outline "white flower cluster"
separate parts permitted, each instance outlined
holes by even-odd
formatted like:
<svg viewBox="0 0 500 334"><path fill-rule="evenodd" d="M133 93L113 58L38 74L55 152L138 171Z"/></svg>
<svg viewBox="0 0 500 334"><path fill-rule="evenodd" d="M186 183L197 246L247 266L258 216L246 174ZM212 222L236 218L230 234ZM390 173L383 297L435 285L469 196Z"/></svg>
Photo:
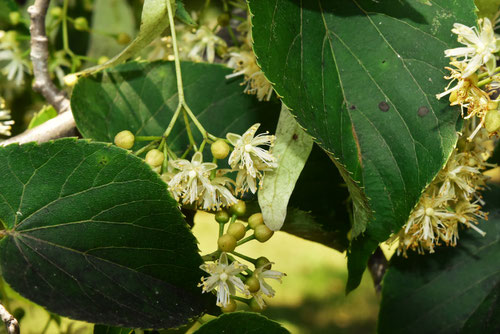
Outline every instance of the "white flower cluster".
<svg viewBox="0 0 500 334"><path fill-rule="evenodd" d="M11 120L11 115L9 110L5 109L5 104L4 100L0 97L0 135L6 136L10 136L11 134L11 128L15 121Z"/></svg>
<svg viewBox="0 0 500 334"><path fill-rule="evenodd" d="M200 268L211 276L202 278L202 283L198 284L202 289L203 293L216 290L217 296L217 305L221 307L226 307L231 302L231 296L235 296L237 291L245 296L252 296L259 305L262 310L265 306L263 296L274 297L275 293L274 289L265 281L269 279L273 279L281 282L282 278L285 274L274 270L266 269L272 263L267 263L255 269L252 276L258 280L259 289L255 292L250 292L248 286L243 282L242 277L244 280L243 272L247 271L248 267L234 260L229 264L228 255L224 252L222 252L218 261L215 262L202 264Z"/></svg>
<svg viewBox="0 0 500 334"><path fill-rule="evenodd" d="M1 73L5 75L9 81L14 81L16 86L21 86L24 82L24 73L30 73L30 64L24 56L22 51L16 38L17 33L14 31L6 31L0 30L0 61ZM6 62L6 65L2 64Z"/></svg>

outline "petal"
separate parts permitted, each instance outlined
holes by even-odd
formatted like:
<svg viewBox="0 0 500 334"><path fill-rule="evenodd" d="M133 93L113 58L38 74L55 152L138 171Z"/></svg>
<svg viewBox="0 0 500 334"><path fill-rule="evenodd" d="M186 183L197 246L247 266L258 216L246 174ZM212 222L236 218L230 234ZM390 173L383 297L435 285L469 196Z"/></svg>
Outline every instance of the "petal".
<svg viewBox="0 0 500 334"><path fill-rule="evenodd" d="M237 146L239 141L241 140L241 136L237 134L232 133L228 133L227 132L226 137L233 146Z"/></svg>

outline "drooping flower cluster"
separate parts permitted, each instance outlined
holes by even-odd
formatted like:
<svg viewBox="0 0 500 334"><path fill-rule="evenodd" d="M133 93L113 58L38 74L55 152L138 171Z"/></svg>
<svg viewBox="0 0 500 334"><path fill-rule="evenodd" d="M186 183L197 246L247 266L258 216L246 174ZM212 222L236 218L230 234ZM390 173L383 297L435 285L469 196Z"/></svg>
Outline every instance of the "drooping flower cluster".
<svg viewBox="0 0 500 334"><path fill-rule="evenodd" d="M451 58L449 70L451 75L444 77L451 81L443 93L437 95L438 99L449 94L450 105L460 105L465 122L463 132L454 151L445 166L425 191L402 230L390 239L399 241L398 253L406 254L408 249L413 249L421 253L426 251L433 252L436 245L444 244L454 246L458 243L460 227L472 228L483 236L483 231L476 225L479 219L487 219L487 214L481 211L481 207L484 203L479 193L485 187L487 178L482 171L494 166L486 162L492 153L492 145L487 145L498 138L497 133L500 128L500 114L497 101L489 94L500 82L495 66L500 44L498 37L494 32L490 21L486 18L479 21L479 30L456 23L451 31L458 35L458 41L467 46L444 51L446 56ZM450 87L455 81L455 86ZM487 77L482 81L478 80Z"/></svg>
<svg viewBox="0 0 500 334"><path fill-rule="evenodd" d="M13 81L17 86L21 86L24 82L24 74L30 72L30 64L25 55L21 49L17 40L17 33L14 31L6 31L0 30L0 63L1 73L5 75L9 81Z"/></svg>

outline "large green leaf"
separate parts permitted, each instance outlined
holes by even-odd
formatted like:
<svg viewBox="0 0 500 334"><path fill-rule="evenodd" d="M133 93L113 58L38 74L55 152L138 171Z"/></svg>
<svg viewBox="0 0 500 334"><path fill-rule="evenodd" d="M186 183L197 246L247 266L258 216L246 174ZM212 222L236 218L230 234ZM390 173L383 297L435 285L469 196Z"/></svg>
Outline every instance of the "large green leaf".
<svg viewBox="0 0 500 334"><path fill-rule="evenodd" d="M118 132L129 128L135 135L153 136L161 136L169 124L178 102L174 62L154 62L152 63L128 63L89 77L81 78L73 91L72 100L72 108L78 128L84 137L110 142ZM271 120L263 128L274 130L274 120L278 117L279 105L272 103L260 103L252 96L245 95L238 81L226 81L224 77L232 71L222 65L184 62L181 64L186 98L190 107L207 130L217 136L224 137L227 132L242 133L255 123L266 119ZM189 144L183 120L179 118L168 140L169 146L178 153L183 151ZM201 141L199 134L191 124L196 138Z"/></svg>
<svg viewBox="0 0 500 334"><path fill-rule="evenodd" d="M434 254L422 256L415 253L409 254L408 258L394 257L383 280L382 299L379 320L379 333L459 333L459 332L492 334L500 331L499 303L500 265L499 267L500 247L500 189L496 188L494 192L486 196L486 201L498 207L491 208L489 221L480 221L479 227L488 234L483 237L473 230L462 231L458 246L454 248L438 248Z"/></svg>
<svg viewBox="0 0 500 334"><path fill-rule="evenodd" d="M326 151L332 154L350 190L354 205L353 237L357 236L366 228L366 238L382 242L404 224L423 190L444 165L456 142L458 111L449 107L446 99L439 101L434 96L447 84L443 78L446 73L443 67L447 64L443 51L458 44L450 30L456 21L471 26L475 21L473 0L462 1L458 7L453 0L432 1L432 7L415 1L396 1L348 0L341 1L249 0L253 26L254 49L264 72L298 120ZM354 243L350 255L359 260L349 266L361 273L377 242L370 242L367 248L364 242ZM349 289L358 285L362 275L350 276ZM365 205L368 198L369 210Z"/></svg>
<svg viewBox="0 0 500 334"><path fill-rule="evenodd" d="M16 291L53 312L76 319L111 325L150 328L167 328L181 325L206 310L206 301L197 287L201 274L198 266L202 263L195 239L184 222L175 202L168 193L164 182L140 159L119 148L105 144L72 139L63 139L39 145L33 143L20 146L15 144L0 149L0 218L5 228L0 245L0 260L3 277Z"/></svg>
<svg viewBox="0 0 500 334"><path fill-rule="evenodd" d="M261 333L272 334L285 334L290 332L284 328L278 323L268 319L260 314L247 312L236 312L234 313L225 314L205 324L198 329L194 334L212 334L227 333L250 334L257 334Z"/></svg>

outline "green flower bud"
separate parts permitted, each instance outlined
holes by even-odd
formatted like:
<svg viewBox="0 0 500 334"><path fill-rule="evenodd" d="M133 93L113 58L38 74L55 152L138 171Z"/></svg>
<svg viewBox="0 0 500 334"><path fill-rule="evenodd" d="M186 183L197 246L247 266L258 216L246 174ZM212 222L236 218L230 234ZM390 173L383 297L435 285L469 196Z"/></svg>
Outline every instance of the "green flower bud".
<svg viewBox="0 0 500 334"><path fill-rule="evenodd" d="M102 56L98 59L97 64L100 65L101 65L107 62L108 60L109 62L109 58L105 56Z"/></svg>
<svg viewBox="0 0 500 334"><path fill-rule="evenodd" d="M49 12L52 17L56 18L60 18L62 14L62 8L57 6L52 8L51 8L50 12Z"/></svg>
<svg viewBox="0 0 500 334"><path fill-rule="evenodd" d="M265 257L260 257L256 260L255 267L257 268L261 267L267 264L268 265L263 268L265 270L270 270L272 267L272 265L269 260Z"/></svg>
<svg viewBox="0 0 500 334"><path fill-rule="evenodd" d="M228 226L228 228L227 233L233 236L236 240L240 240L241 239L245 236L246 232L245 226L241 223L236 222Z"/></svg>
<svg viewBox="0 0 500 334"><path fill-rule="evenodd" d="M248 218L248 226L249 224L250 228L255 229L258 225L262 225L264 222L262 213L255 213Z"/></svg>
<svg viewBox="0 0 500 334"><path fill-rule="evenodd" d="M230 212L230 213L237 216L238 217L245 215L246 211L246 204L244 201L240 200L238 200L238 202L232 206L231 205Z"/></svg>
<svg viewBox="0 0 500 334"><path fill-rule="evenodd" d="M255 299L256 298L252 298L250 301L249 306L252 311L257 312L262 312L265 308L266 310L266 304L262 309L261 307Z"/></svg>
<svg viewBox="0 0 500 334"><path fill-rule="evenodd" d="M258 225L254 230L255 237L258 241L262 243L267 241L268 240L273 236L274 232L267 227L266 225L262 224L260 225Z"/></svg>
<svg viewBox="0 0 500 334"><path fill-rule="evenodd" d="M73 87L78 81L78 76L74 74L67 74L63 79L64 82L66 86L71 87Z"/></svg>
<svg viewBox="0 0 500 334"><path fill-rule="evenodd" d="M126 45L130 43L131 39L130 35L129 35L126 33L119 33L116 38L117 42L122 45Z"/></svg>
<svg viewBox="0 0 500 334"><path fill-rule="evenodd" d="M146 154L145 159L146 163L153 167L157 167L162 165L165 157L163 152L157 149L152 149Z"/></svg>
<svg viewBox="0 0 500 334"><path fill-rule="evenodd" d="M221 307L221 311L224 313L229 313L234 312L237 308L237 306L236 301L231 298L229 303L225 306L223 306Z"/></svg>
<svg viewBox="0 0 500 334"><path fill-rule="evenodd" d="M131 149L133 146L135 141L135 137L133 133L128 130L125 130L120 132L115 136L114 141L115 145L121 148L126 149Z"/></svg>
<svg viewBox="0 0 500 334"><path fill-rule="evenodd" d="M219 223L224 224L228 222L230 218L229 214L224 210L219 210L215 215L215 220Z"/></svg>
<svg viewBox="0 0 500 334"><path fill-rule="evenodd" d="M492 133L498 131L500 128L500 111L496 109L491 109L493 110L488 110L485 117L485 127L488 132Z"/></svg>
<svg viewBox="0 0 500 334"><path fill-rule="evenodd" d="M89 29L88 22L86 18L84 17L79 17L74 20L74 26L76 30L81 31L88 31Z"/></svg>
<svg viewBox="0 0 500 334"><path fill-rule="evenodd" d="M228 26L231 18L230 14L226 12L225 12L221 14L220 14L217 19L218 24L223 27Z"/></svg>
<svg viewBox="0 0 500 334"><path fill-rule="evenodd" d="M458 95L457 91L455 90L451 92L449 96L449 102L452 103L456 101L457 101Z"/></svg>
<svg viewBox="0 0 500 334"><path fill-rule="evenodd" d="M9 13L9 19L12 24L15 25L19 24L21 18L21 14L19 12L15 11Z"/></svg>
<svg viewBox="0 0 500 334"><path fill-rule="evenodd" d="M229 153L230 149L229 145L223 140L221 139L216 140L211 146L211 152L214 158L219 159L223 159L227 157Z"/></svg>
<svg viewBox="0 0 500 334"><path fill-rule="evenodd" d="M221 251L228 252L232 252L236 248L236 244L237 240L233 236L228 234L223 234L218 240L218 247Z"/></svg>
<svg viewBox="0 0 500 334"><path fill-rule="evenodd" d="M260 283L258 279L254 276L250 276L245 282L246 287L247 286L249 292L254 293L260 290Z"/></svg>

